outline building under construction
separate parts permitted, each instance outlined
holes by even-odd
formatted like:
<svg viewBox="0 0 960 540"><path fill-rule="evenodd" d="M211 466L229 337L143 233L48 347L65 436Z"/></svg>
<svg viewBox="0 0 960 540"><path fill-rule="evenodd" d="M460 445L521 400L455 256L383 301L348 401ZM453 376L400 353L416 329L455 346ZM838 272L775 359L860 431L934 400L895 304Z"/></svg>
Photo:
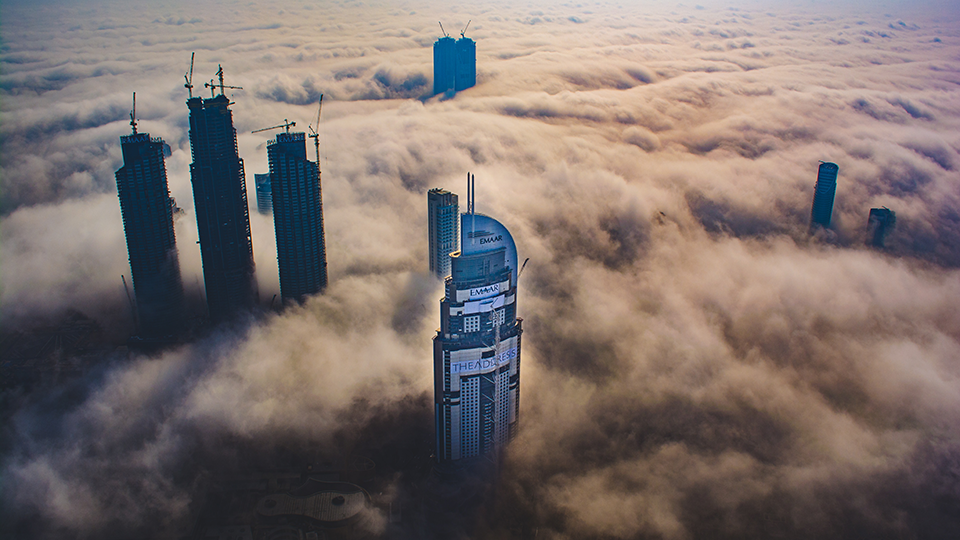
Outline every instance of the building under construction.
<svg viewBox="0 0 960 540"><path fill-rule="evenodd" d="M476 44L474 40L465 37L465 33L469 25L469 21L461 33L461 38L456 40L445 33L441 24L441 31L445 34L434 43L434 95L457 92L476 86Z"/></svg>
<svg viewBox="0 0 960 540"><path fill-rule="evenodd" d="M183 329L183 304L184 298L173 222L174 204L169 192L164 159L164 142L159 138L152 138L146 133L138 133L134 107L131 118L132 134L120 137L124 164L116 173L117 188L128 251L136 303L138 335L146 339L164 339L177 334Z"/></svg>
<svg viewBox="0 0 960 540"><path fill-rule="evenodd" d="M232 119L231 102L224 94L222 67L218 72L220 83L206 85L220 94L207 99L192 96L188 101L190 130L189 134L193 160L190 166L208 310L211 321L218 322L229 319L242 310L254 307L258 301L258 295L243 164L238 155L237 138Z"/></svg>

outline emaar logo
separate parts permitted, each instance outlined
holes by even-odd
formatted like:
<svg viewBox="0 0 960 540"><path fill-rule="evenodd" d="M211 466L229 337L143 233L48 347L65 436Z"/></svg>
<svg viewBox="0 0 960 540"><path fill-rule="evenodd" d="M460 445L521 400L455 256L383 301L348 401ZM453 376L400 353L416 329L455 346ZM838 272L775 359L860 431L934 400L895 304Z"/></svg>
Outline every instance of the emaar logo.
<svg viewBox="0 0 960 540"><path fill-rule="evenodd" d="M480 238L480 245L487 244L498 242L502 240L502 235L497 235L497 236L490 238L492 237L486 237Z"/></svg>
<svg viewBox="0 0 960 540"><path fill-rule="evenodd" d="M470 289L469 293L470 299L476 299L496 294L500 292L500 284L499 283L484 287L474 288Z"/></svg>

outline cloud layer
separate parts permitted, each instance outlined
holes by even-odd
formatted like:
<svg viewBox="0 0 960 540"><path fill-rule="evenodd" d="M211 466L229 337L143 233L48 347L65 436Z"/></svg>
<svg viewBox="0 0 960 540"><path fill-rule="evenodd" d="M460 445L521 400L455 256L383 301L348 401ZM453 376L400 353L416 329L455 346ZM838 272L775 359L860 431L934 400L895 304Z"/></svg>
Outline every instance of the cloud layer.
<svg viewBox="0 0 960 540"><path fill-rule="evenodd" d="M887 5L884 12L842 3L823 12L800 6L432 5L287 4L269 7L234 4L24 4L4 3L0 199L0 325L16 329L76 308L115 328L128 324L120 275L129 272L113 174L121 163L118 137L126 132L130 92L137 91L141 131L165 138L173 150L167 166L172 194L187 212L176 224L184 282L199 284L201 271L189 178L190 153L182 73L196 50L195 86L222 64L234 91L234 116L247 175L267 170L264 134L248 133L288 118L305 128L325 94L320 130L330 289L304 306L241 324L155 357L109 357L85 379L39 393L5 393L2 520L15 537L176 537L191 527L205 479L219 469L272 462L283 447L313 445L325 452L380 451L423 457L432 451L431 348L441 286L426 275L425 190L439 186L460 192L466 170L476 174L478 210L504 221L529 263L520 285L519 314L525 318L520 435L505 455L499 481L464 536L572 538L957 537L960 505L960 140L960 19L955 8ZM429 97L436 18L478 40L478 86L445 101ZM818 161L840 165L833 230L811 238L806 232ZM251 215L262 298L278 292L272 220ZM897 211L897 227L883 253L863 248L868 210L883 205Z"/></svg>

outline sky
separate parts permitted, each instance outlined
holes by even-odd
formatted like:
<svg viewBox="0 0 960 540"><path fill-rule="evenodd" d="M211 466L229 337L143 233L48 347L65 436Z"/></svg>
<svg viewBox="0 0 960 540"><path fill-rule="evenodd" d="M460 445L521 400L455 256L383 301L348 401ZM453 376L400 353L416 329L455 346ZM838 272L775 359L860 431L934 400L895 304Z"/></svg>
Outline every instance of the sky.
<svg viewBox="0 0 960 540"><path fill-rule="evenodd" d="M432 346L443 288L427 271L426 190L439 186L462 194L467 171L476 175L477 210L503 222L529 263L519 283L518 310L524 320L519 433L506 452L492 496L466 537L505 538L523 529L544 538L956 538L960 533L960 155L960 10L946 3L786 2L526 2L3 2L0 17L0 323L4 331L30 328L77 309L119 335L132 330L120 275L130 276L114 174L122 163L118 137L128 133L132 92L136 92L140 131L165 140L173 151L166 164L171 194L185 211L175 224L184 285L196 297L202 276L189 173L190 151L183 76L195 51L195 92L223 66L230 99L251 202L254 173L267 172L266 133L249 133L290 119L305 131L324 95L320 132L329 288L302 306L247 321L154 356L111 355L80 381L35 393L7 393L0 457L0 513L6 526L38 538L179 537L195 517L203 478L223 464L241 460L225 441L241 441L267 457L284 445L314 444L331 449L372 439L390 444L432 444ZM451 99L432 98L432 44L440 35L438 22L477 41L477 85ZM819 159L839 164L833 228L810 236L807 227ZM279 292L272 220L250 212L261 299ZM896 211L896 229L883 252L865 247L868 209L883 206Z"/></svg>

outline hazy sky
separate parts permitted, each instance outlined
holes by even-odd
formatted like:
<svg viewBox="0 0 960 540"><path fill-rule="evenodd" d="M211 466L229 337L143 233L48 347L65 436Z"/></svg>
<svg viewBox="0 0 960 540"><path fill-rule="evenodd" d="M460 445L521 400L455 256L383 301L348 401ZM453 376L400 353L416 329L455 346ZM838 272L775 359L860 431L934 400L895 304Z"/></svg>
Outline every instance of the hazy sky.
<svg viewBox="0 0 960 540"><path fill-rule="evenodd" d="M104 358L105 368L61 393L4 396L17 407L2 429L2 512L4 525L32 522L39 537L121 538L146 529L158 537L176 537L190 524L198 478L225 454L224 439L332 442L335 434L371 432L387 441L411 424L383 422L387 410L414 423L432 418L432 347L442 286L427 274L426 189L439 186L462 193L467 170L477 177L477 209L505 223L528 263L517 303L524 322L520 436L506 454L496 499L476 537L503 538L517 527L535 527L543 538L956 538L960 533L960 99L960 15L945 3L794 2L595 3L299 2L74 2L4 2L0 9L0 325L14 330L78 309L110 328L130 329L120 274L130 275L113 172L122 165L119 136L127 133L131 93L136 92L140 131L163 138L173 150L166 163L171 192L186 213L175 223L184 283L195 291L202 281L189 171L190 156L184 75L194 50L196 95L222 64L230 93L251 202L254 173L267 172L266 134L249 132L290 119L305 130L325 94L320 128L329 289L306 305L150 358ZM454 35L472 19L467 35L477 41L478 85L445 102L429 96L438 19ZM833 230L812 238L806 234L819 159L840 165ZM272 218L250 213L261 299L279 292ZM863 247L868 209L881 205L897 211L897 228L883 254Z"/></svg>

